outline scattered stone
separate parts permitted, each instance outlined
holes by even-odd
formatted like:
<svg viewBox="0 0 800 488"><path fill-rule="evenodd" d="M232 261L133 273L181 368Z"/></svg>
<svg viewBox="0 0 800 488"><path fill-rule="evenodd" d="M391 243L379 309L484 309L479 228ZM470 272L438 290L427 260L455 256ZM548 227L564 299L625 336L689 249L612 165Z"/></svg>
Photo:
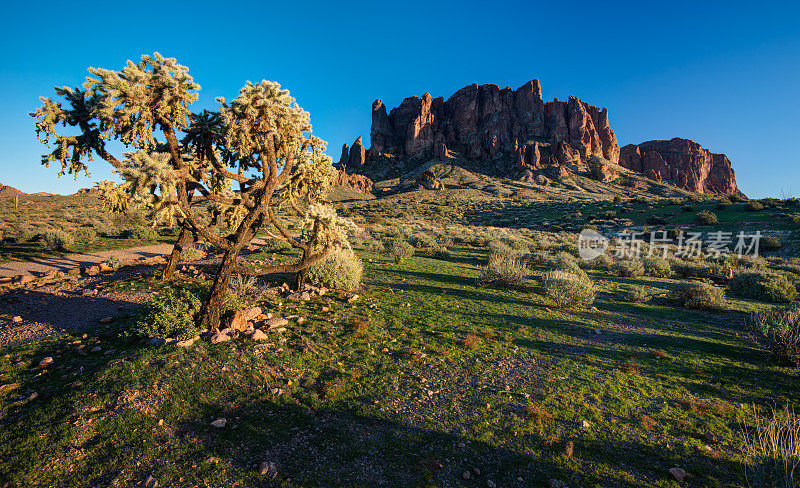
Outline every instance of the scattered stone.
<svg viewBox="0 0 800 488"><path fill-rule="evenodd" d="M236 311L230 320L229 327L235 330L242 331L247 330L248 326L248 322L253 320L257 317L262 314L262 309L259 307L252 307Z"/></svg>
<svg viewBox="0 0 800 488"><path fill-rule="evenodd" d="M52 357L45 357L39 362L38 366L40 369L44 369L48 367L53 364L54 360Z"/></svg>
<svg viewBox="0 0 800 488"><path fill-rule="evenodd" d="M101 325L102 324L108 324L112 322L114 318L110 317L106 317L100 320Z"/></svg>
<svg viewBox="0 0 800 488"><path fill-rule="evenodd" d="M347 303L351 303L359 299L359 295L357 294L350 294L345 297Z"/></svg>
<svg viewBox="0 0 800 488"><path fill-rule="evenodd" d="M227 421L225 418L220 418L215 420L210 424L211 426L216 428L221 429L225 428Z"/></svg>
<svg viewBox="0 0 800 488"><path fill-rule="evenodd" d="M280 388L272 388L270 391L270 393L274 395L279 396L283 394L284 390Z"/></svg>
<svg viewBox="0 0 800 488"><path fill-rule="evenodd" d="M154 346L152 347L160 346L164 345L166 343L166 339L158 337L153 337L148 340L146 344L149 346Z"/></svg>
<svg viewBox="0 0 800 488"><path fill-rule="evenodd" d="M4 384L0 386L0 393L17 389L20 385L17 383L7 383L9 384Z"/></svg>
<svg viewBox="0 0 800 488"><path fill-rule="evenodd" d="M685 479L687 476L687 472L683 469L679 467L674 467L669 469L669 474L673 476L677 481L681 481Z"/></svg>
<svg viewBox="0 0 800 488"><path fill-rule="evenodd" d="M582 420L580 425L581 425L582 428L587 428L591 427L592 424L586 420L584 420L586 419Z"/></svg>
<svg viewBox="0 0 800 488"><path fill-rule="evenodd" d="M13 280L17 283L22 284L26 284L31 282L35 280L35 277L31 275L19 275Z"/></svg>
<svg viewBox="0 0 800 488"><path fill-rule="evenodd" d="M143 488L156 488L160 485L158 485L158 481L151 475L146 479L142 485Z"/></svg>
<svg viewBox="0 0 800 488"><path fill-rule="evenodd" d="M275 317L270 319L266 320L264 324L270 329L272 329L288 325L288 320L284 318L279 317Z"/></svg>
<svg viewBox="0 0 800 488"><path fill-rule="evenodd" d="M91 349L92 354L93 353L96 353L101 351L103 349L99 346L96 346Z"/></svg>
<svg viewBox="0 0 800 488"><path fill-rule="evenodd" d="M278 472L275 463L271 461L265 461L260 463L259 468L259 474L266 476L270 480L274 480L277 476Z"/></svg>
<svg viewBox="0 0 800 488"><path fill-rule="evenodd" d="M195 336L195 337L185 340L181 341L178 341L174 344L178 347L187 348L193 345L200 338L199 336Z"/></svg>
<svg viewBox="0 0 800 488"><path fill-rule="evenodd" d="M551 488L567 488L567 485L562 481L558 479L552 478L548 480L548 487Z"/></svg>
<svg viewBox="0 0 800 488"><path fill-rule="evenodd" d="M269 336L265 333L259 329L256 329L252 334L252 338L254 341L261 342L265 341L269 339Z"/></svg>
<svg viewBox="0 0 800 488"><path fill-rule="evenodd" d="M301 325L305 323L306 322L306 318L304 317L300 317L297 319L297 323Z"/></svg>
<svg viewBox="0 0 800 488"><path fill-rule="evenodd" d="M21 323L23 320L21 316L15 316L12 318L12 322L15 323Z"/></svg>
<svg viewBox="0 0 800 488"><path fill-rule="evenodd" d="M99 271L102 272L110 272L114 271L114 268L107 263L104 262L99 265Z"/></svg>
<svg viewBox="0 0 800 488"><path fill-rule="evenodd" d="M218 332L213 335L210 340L211 344L215 344L223 342L227 342L231 341L231 337L227 334L223 332Z"/></svg>
<svg viewBox="0 0 800 488"><path fill-rule="evenodd" d="M95 276L100 274L100 270L99 266L94 265L96 266L85 267L81 269L81 272L89 276Z"/></svg>
<svg viewBox="0 0 800 488"><path fill-rule="evenodd" d="M487 480L486 484L487 486L487 488L496 488L496 484L491 480Z"/></svg>
<svg viewBox="0 0 800 488"><path fill-rule="evenodd" d="M462 474L462 478L466 480L470 479L471 477L471 473L470 475L469 471L464 471Z"/></svg>

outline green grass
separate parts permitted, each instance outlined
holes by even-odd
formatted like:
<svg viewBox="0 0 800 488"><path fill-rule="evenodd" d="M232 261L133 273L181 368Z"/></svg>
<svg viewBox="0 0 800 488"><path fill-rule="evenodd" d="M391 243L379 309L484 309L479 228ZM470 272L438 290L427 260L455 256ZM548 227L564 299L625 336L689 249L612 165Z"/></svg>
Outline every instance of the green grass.
<svg viewBox="0 0 800 488"><path fill-rule="evenodd" d="M139 486L150 474L163 486L485 486L488 479L500 486L545 486L548 479L559 478L571 486L599 487L680 486L666 472L675 465L685 468L694 486L744 487L739 452L739 423L747 419L745 404L772 405L798 401L798 372L773 365L767 352L753 343L744 327L745 312L768 305L733 299L730 311L710 313L680 309L661 295L642 305L622 301L617 292L623 284L639 284L663 295L677 284L675 280L648 278L624 279L592 271L599 288L596 310L556 310L536 292L534 279L520 289L496 290L475 284L488 251L460 245L446 261L421 253L400 264L364 250L365 284L359 300L351 304L335 291L308 303L284 302L280 313L308 318L302 325L292 320L282 344L275 335L272 348L259 347L246 339L213 346L202 342L187 350L167 346L151 348L117 338L127 321L121 318L108 329L93 330L86 339L63 335L9 348L0 361L0 384L19 384L17 389L0 393L0 486ZM278 464L279 479L270 482L254 468L264 460ZM79 355L74 340L114 352ZM55 368L43 375L34 367L43 356L55 357ZM721 438L711 451L704 450L706 432ZM221 431L208 424L224 416L229 425ZM152 288L154 283L145 281L114 286ZM576 444L573 458L563 454L566 441ZM482 474L465 481L461 473L475 468Z"/></svg>

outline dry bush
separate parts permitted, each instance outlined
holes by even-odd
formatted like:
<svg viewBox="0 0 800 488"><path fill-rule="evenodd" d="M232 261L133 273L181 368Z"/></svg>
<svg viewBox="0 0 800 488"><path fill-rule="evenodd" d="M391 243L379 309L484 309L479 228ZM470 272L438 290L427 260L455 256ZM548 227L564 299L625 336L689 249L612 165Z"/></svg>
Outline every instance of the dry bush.
<svg viewBox="0 0 800 488"><path fill-rule="evenodd" d="M483 339L475 332L470 332L465 338L463 344L464 348L470 350L474 349L480 345Z"/></svg>
<svg viewBox="0 0 800 488"><path fill-rule="evenodd" d="M758 312L751 315L750 321L757 334L765 341L772 352L781 362L796 366L800 365L800 304L780 310L773 310Z"/></svg>
<svg viewBox="0 0 800 488"><path fill-rule="evenodd" d="M779 303L784 303L789 302L797 298L797 290L793 284L783 274L767 271L754 271L736 275L729 281L729 289L732 294L741 297Z"/></svg>
<svg viewBox="0 0 800 488"><path fill-rule="evenodd" d="M657 257L652 258L647 258L643 260L645 274L648 276L660 278L667 278L671 275L672 271L669 261L665 259Z"/></svg>
<svg viewBox="0 0 800 488"><path fill-rule="evenodd" d="M46 231L42 237L42 245L49 250L60 251L69 251L73 249L74 245L74 241L71 235L61 230Z"/></svg>
<svg viewBox="0 0 800 488"><path fill-rule="evenodd" d="M531 418L538 424L550 424L553 420L553 415L546 410L541 405L533 403L529 403L525 408L526 414Z"/></svg>
<svg viewBox="0 0 800 488"><path fill-rule="evenodd" d="M676 300L683 306L687 308L697 309L720 310L727 308L727 303L723 290L707 283L680 283L671 294L672 298Z"/></svg>
<svg viewBox="0 0 800 488"><path fill-rule="evenodd" d="M511 249L507 247L505 249L491 252L487 266L483 270L478 282L485 286L515 287L522 284L529 274L529 269L524 263L522 257Z"/></svg>
<svg viewBox="0 0 800 488"><path fill-rule="evenodd" d="M542 285L544 295L553 301L556 307L561 308L566 308L587 307L593 303L595 296L595 288L591 279L582 271L583 275L563 270L554 270L547 272L544 276Z"/></svg>
<svg viewBox="0 0 800 488"><path fill-rule="evenodd" d="M610 267L610 271L617 276L629 278L644 276L644 266L640 260L622 260L615 263Z"/></svg>
<svg viewBox="0 0 800 488"><path fill-rule="evenodd" d="M752 426L742 425L742 432L744 439L742 450L746 478L749 486L760 488L796 488L800 482L800 473L796 472L800 464L800 419L796 415L793 408L788 405L782 409L773 409L764 417L754 405L753 410L755 420Z"/></svg>
<svg viewBox="0 0 800 488"><path fill-rule="evenodd" d="M356 289L360 287L363 274L363 262L355 253L352 249L337 249L329 253L325 258L309 267L307 273L307 277L314 285L337 289L350 290Z"/></svg>

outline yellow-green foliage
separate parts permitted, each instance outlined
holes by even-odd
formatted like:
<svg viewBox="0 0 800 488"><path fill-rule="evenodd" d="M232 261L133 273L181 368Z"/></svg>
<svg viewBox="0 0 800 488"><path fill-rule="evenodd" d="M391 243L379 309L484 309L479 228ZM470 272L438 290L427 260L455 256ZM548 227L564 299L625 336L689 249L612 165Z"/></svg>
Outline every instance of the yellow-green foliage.
<svg viewBox="0 0 800 488"><path fill-rule="evenodd" d="M318 286L322 286L337 289L352 290L356 289L360 286L363 273L363 261L356 255L353 250L348 248L341 248L333 251L320 261L314 264L309 267L307 276L310 282Z"/></svg>

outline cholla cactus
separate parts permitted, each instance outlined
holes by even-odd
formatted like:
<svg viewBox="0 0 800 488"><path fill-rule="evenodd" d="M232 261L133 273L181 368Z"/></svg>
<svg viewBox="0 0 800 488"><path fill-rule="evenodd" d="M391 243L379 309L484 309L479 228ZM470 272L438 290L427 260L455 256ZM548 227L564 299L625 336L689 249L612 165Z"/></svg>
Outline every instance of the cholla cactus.
<svg viewBox="0 0 800 488"><path fill-rule="evenodd" d="M43 106L34 113L37 133L44 144L55 143L56 149L42 157L43 164L61 162L60 174L88 171L86 164L96 155L110 163L123 182L118 186L106 180L97 184L113 210L124 211L135 205L148 209L153 219L179 220L184 229L224 251L224 257L203 314L201 327L216 328L227 284L232 273L261 274L279 271L298 272L301 281L305 268L324 257L331 249L347 245L345 230L352 225L323 204L335 173L331 159L325 153L326 143L311 134L310 117L277 82L246 83L232 103L218 97L219 111L190 112L200 87L177 61L157 54L143 56L140 63L129 62L121 71L92 68L83 88L56 88L56 94L64 99L59 103L42 97ZM302 251L298 263L262 268L244 268L236 263L239 252L266 225L271 235ZM292 234L286 221L275 214L279 206L303 221L301 234ZM107 150L106 141L117 140L132 150L118 159ZM231 233L223 235L200 213L209 212L212 222L225 218ZM58 126L77 128L78 136L61 133ZM196 205L198 197L205 200L205 205Z"/></svg>

